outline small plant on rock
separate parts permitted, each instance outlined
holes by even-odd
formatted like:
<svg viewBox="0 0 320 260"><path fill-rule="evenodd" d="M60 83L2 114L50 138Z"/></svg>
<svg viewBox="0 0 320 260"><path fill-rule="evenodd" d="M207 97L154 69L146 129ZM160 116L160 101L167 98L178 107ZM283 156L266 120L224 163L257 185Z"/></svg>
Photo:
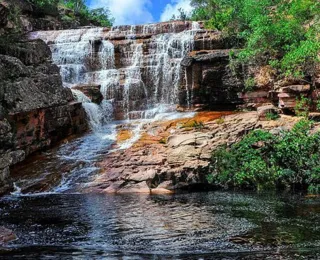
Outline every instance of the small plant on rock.
<svg viewBox="0 0 320 260"><path fill-rule="evenodd" d="M183 128L194 128L198 130L202 130L204 127L204 123L202 121L192 120L194 121L189 121L185 123L182 127Z"/></svg>
<svg viewBox="0 0 320 260"><path fill-rule="evenodd" d="M266 119L269 121L271 121L279 119L280 117L277 113L269 112L267 112L266 115Z"/></svg>
<svg viewBox="0 0 320 260"><path fill-rule="evenodd" d="M244 83L245 91L252 91L254 89L255 85L255 79L252 77L250 77L246 79Z"/></svg>
<svg viewBox="0 0 320 260"><path fill-rule="evenodd" d="M296 104L294 109L297 116L304 117L308 117L309 113L309 109L310 101L307 97L301 96L300 97L300 98L296 100Z"/></svg>
<svg viewBox="0 0 320 260"><path fill-rule="evenodd" d="M167 142L166 138L161 138L159 141L160 144L166 144Z"/></svg>
<svg viewBox="0 0 320 260"><path fill-rule="evenodd" d="M216 120L216 123L219 125L224 124L225 121L224 118L220 118Z"/></svg>

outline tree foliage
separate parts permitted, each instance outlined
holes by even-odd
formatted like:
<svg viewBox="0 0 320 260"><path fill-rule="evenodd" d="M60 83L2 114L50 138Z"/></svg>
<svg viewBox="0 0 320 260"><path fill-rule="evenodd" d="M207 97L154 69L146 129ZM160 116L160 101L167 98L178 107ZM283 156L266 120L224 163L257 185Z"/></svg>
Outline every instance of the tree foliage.
<svg viewBox="0 0 320 260"><path fill-rule="evenodd" d="M285 75L300 76L313 73L313 64L319 62L318 53L320 49L320 44L319 40L320 34L320 2L312 0L208 0L191 0L192 4L195 8L192 17L195 20L205 20L207 28L221 30L229 35L235 36L244 41L243 51L240 52L239 57L241 61L246 62L254 60L256 62L262 58L264 62L269 63L278 69Z"/></svg>
<svg viewBox="0 0 320 260"><path fill-rule="evenodd" d="M292 130L288 131L283 131L278 135L274 135L266 131L260 130L253 131L243 138L240 142L233 145L230 148L222 147L212 154L212 173L207 177L210 181L228 188L233 187L249 188L260 189L282 187L297 187L308 188L310 192L320 192L320 133L310 134L313 122L303 119L294 126Z"/></svg>
<svg viewBox="0 0 320 260"><path fill-rule="evenodd" d="M63 17L64 20L71 20L76 18L74 17L79 17L81 21L90 22L98 26L112 26L114 20L111 16L109 10L105 8L101 8L90 10L86 5L84 0L30 0L33 4L40 8L43 8L52 6L56 7L60 6L60 7L69 9L73 11L73 14L67 14L67 17Z"/></svg>

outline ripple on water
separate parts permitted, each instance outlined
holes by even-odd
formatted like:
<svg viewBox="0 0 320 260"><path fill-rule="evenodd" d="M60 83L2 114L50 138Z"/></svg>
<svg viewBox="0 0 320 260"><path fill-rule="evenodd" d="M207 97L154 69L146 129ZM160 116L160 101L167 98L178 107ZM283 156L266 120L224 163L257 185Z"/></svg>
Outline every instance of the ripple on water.
<svg viewBox="0 0 320 260"><path fill-rule="evenodd" d="M94 257L120 257L125 256L129 259L140 259L158 256L175 259L187 259L187 255L203 258L221 255L232 257L242 255L250 257L255 254L272 255L276 252L280 254L303 253L314 256L319 253L320 239L319 225L320 221L320 199L305 199L300 197L268 195L261 195L245 193L212 192L210 193L180 194L171 196L129 195L101 195L67 194L39 196L11 197L6 197L0 201L0 224L15 231L19 239L11 243L7 249L0 251L0 255L13 256L11 255L30 256L38 255L45 256L79 255ZM288 199L292 204L287 204Z"/></svg>

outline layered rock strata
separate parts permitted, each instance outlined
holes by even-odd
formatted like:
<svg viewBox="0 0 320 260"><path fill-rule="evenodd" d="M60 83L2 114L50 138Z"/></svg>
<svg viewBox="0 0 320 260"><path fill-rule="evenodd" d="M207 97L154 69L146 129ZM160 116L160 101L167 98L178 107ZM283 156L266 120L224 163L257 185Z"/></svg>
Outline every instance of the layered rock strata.
<svg viewBox="0 0 320 260"><path fill-rule="evenodd" d="M52 63L51 56L51 52L47 45L41 40L34 41L19 42L0 50L0 193L3 193L11 187L9 175L10 171L10 167L24 160L29 154L49 147L58 141L73 134L82 132L87 129L86 116L81 104L74 101L71 90L63 87L58 67Z"/></svg>
<svg viewBox="0 0 320 260"><path fill-rule="evenodd" d="M101 172L94 182L89 185L88 192L114 193L130 193L134 192L149 193L171 193L180 190L201 189L212 188L208 182L206 177L210 171L209 166L212 152L220 146L225 144L230 145L241 140L242 137L250 131L262 128L277 133L284 129L292 127L299 119L294 117L283 116L279 119L275 121L261 121L257 112L251 112L234 114L226 113L208 112L210 113L200 113L194 118L152 123L144 126L143 134L139 141L130 148L126 150L122 150L111 153L98 165L101 167ZM124 141L120 138L119 142Z"/></svg>
<svg viewBox="0 0 320 260"><path fill-rule="evenodd" d="M222 50L217 49L213 50L204 50L191 52L189 55L182 60L182 65L186 72L186 77L185 86L182 85L180 90L179 105L185 107L198 108L216 110L234 109L239 105L243 104L244 100L241 97L244 87L243 82L243 77L232 70L229 65L229 56L230 50Z"/></svg>
<svg viewBox="0 0 320 260"><path fill-rule="evenodd" d="M71 87L79 85L101 85L100 91L106 100L112 100L115 119L147 117L151 116L146 111L164 104L173 106L180 103L181 107L189 109L196 107L200 102L210 108L221 106L228 107L241 103L238 94L243 86L227 67L229 54L227 42L218 31L204 30L202 22L178 21L161 23L131 26L120 26L109 28L82 28L77 30L55 31L40 31L30 34L31 39L41 38L48 43L53 53L54 62L61 67L61 73L65 84ZM188 60L181 62L190 52L192 56ZM193 67L188 69L188 64Z"/></svg>
<svg viewBox="0 0 320 260"><path fill-rule="evenodd" d="M1 246L13 240L17 239L16 235L10 230L1 226L0 227L0 246Z"/></svg>

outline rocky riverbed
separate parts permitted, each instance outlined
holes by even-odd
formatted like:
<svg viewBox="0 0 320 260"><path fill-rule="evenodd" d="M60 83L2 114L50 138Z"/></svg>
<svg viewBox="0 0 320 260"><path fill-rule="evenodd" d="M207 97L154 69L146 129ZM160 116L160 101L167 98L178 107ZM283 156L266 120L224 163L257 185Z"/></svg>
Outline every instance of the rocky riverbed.
<svg viewBox="0 0 320 260"><path fill-rule="evenodd" d="M229 112L201 112L191 118L148 123L142 126L141 136L129 149L118 149L131 137L130 130L131 125L121 125L117 143L113 145L113 151L106 155L98 165L101 170L93 182L88 185L87 192L116 193L171 193L177 190L207 189L209 184L206 178L209 171L210 154L221 145L229 145L239 141L248 132L255 129L265 129L277 133L284 129L289 129L300 119L296 117L284 116L277 120L267 121L256 112L233 113Z"/></svg>

